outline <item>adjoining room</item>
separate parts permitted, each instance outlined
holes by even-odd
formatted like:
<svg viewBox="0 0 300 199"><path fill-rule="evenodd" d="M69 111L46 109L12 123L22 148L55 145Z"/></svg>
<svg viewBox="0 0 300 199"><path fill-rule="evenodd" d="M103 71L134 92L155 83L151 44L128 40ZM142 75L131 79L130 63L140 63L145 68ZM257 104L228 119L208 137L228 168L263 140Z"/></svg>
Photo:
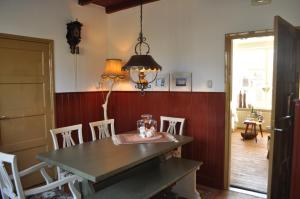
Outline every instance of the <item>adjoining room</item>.
<svg viewBox="0 0 300 199"><path fill-rule="evenodd" d="M268 156L271 124L273 67L274 41L274 36L263 36L259 37L247 37L233 40L232 91L232 100L231 104L232 114L231 156L231 186L266 194L268 181L268 167L269 163Z"/></svg>

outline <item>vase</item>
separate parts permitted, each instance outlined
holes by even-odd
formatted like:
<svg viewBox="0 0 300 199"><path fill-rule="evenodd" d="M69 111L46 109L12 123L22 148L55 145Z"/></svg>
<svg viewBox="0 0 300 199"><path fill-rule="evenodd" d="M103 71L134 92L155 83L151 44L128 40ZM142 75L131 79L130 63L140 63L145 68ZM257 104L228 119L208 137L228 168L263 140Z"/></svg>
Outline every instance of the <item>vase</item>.
<svg viewBox="0 0 300 199"><path fill-rule="evenodd" d="M240 108L244 107L242 106L243 96L241 91L240 90L239 97L239 108Z"/></svg>
<svg viewBox="0 0 300 199"><path fill-rule="evenodd" d="M146 137L150 137L154 136L157 131L157 121L153 119L152 120L152 115L148 114L144 114L140 116L143 118L137 121L137 131L141 137L145 138Z"/></svg>
<svg viewBox="0 0 300 199"><path fill-rule="evenodd" d="M244 90L243 99L243 108L246 108L246 103L247 105L246 100L246 92Z"/></svg>

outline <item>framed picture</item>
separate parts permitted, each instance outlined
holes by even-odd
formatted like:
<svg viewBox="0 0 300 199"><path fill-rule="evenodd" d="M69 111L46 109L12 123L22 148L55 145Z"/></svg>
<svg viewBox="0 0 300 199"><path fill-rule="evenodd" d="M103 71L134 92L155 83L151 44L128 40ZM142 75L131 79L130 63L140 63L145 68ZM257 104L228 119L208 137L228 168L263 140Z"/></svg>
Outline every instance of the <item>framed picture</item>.
<svg viewBox="0 0 300 199"><path fill-rule="evenodd" d="M156 80L152 83L151 84L151 91L169 91L170 84L170 80L169 76L170 77L169 73L165 73L167 74L158 74Z"/></svg>
<svg viewBox="0 0 300 199"><path fill-rule="evenodd" d="M192 73L184 72L174 72L176 73L171 73L170 91L185 92L191 92L192 90Z"/></svg>

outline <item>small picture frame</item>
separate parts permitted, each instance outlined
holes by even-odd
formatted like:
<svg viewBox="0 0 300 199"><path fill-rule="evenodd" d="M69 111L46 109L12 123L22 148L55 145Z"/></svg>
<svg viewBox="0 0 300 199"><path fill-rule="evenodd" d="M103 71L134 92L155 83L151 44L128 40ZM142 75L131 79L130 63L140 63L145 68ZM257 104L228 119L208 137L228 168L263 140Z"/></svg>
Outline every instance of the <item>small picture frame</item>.
<svg viewBox="0 0 300 199"><path fill-rule="evenodd" d="M158 74L154 82L151 83L151 91L169 91L170 85L170 77L169 73L164 73L166 74Z"/></svg>
<svg viewBox="0 0 300 199"><path fill-rule="evenodd" d="M170 91L181 92L191 92L192 90L192 73L186 72L173 72L175 73L171 73L170 78L171 78L170 85Z"/></svg>

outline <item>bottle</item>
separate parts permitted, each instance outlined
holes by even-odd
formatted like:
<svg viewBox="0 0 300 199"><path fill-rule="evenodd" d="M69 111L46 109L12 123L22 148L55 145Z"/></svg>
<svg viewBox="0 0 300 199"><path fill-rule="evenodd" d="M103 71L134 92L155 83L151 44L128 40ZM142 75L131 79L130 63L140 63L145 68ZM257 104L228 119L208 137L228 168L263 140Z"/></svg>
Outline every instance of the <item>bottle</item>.
<svg viewBox="0 0 300 199"><path fill-rule="evenodd" d="M244 91L243 98L243 108L246 108L246 91Z"/></svg>
<svg viewBox="0 0 300 199"><path fill-rule="evenodd" d="M243 96L241 91L240 89L239 96L239 108L242 108L243 107L242 103L243 99Z"/></svg>

